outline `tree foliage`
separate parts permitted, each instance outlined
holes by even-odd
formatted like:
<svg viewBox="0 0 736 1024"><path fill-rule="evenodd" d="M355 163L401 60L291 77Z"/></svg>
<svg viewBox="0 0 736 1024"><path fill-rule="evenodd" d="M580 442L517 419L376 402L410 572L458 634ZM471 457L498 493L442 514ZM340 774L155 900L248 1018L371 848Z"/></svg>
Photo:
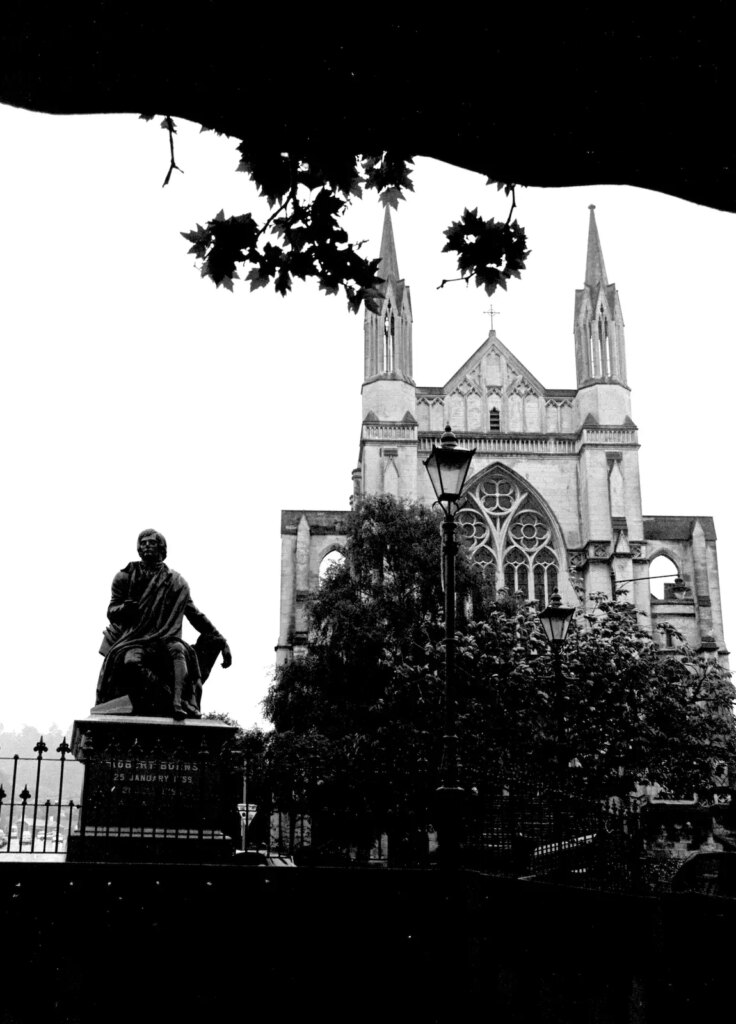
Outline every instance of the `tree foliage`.
<svg viewBox="0 0 736 1024"><path fill-rule="evenodd" d="M636 622L636 610L628 604L594 594L595 612L577 615L561 655L562 689L558 693L553 660L532 606L522 601L502 603L484 621L469 622L458 636L458 730L466 783L481 789L515 779L542 778L560 763L578 766L568 777L578 775L577 783L594 792L631 788L635 781L656 782L672 793L689 795L710 785L718 763L736 764L736 732L733 715L734 689L727 671L681 644L676 654L666 654ZM397 662L395 687L417 684L441 673L444 642L439 636L422 658L410 657Z"/></svg>
<svg viewBox="0 0 736 1024"><path fill-rule="evenodd" d="M428 508L383 496L365 499L351 515L346 562L332 568L313 603L309 654L282 666L264 704L273 725L266 760L278 796L304 801L312 812L357 841L427 817L439 779L444 685L444 641L438 516ZM562 654L563 693L556 692L554 663L533 605L517 596L491 600L479 571L461 553L458 570L457 695L456 708L463 786L483 793L522 780L551 778L561 762L578 788L613 793L641 781L657 782L671 793L688 795L710 783L718 764L736 764L736 733L733 715L734 690L727 671L683 645L667 656L638 624L631 605L599 595L576 615ZM472 600L474 618L463 614Z"/></svg>
<svg viewBox="0 0 736 1024"><path fill-rule="evenodd" d="M387 495L367 497L350 513L345 561L332 567L311 604L310 655L283 666L265 702L266 713L278 730L305 730L313 725L331 736L343 736L357 726L368 726L394 672L394 659L422 655L441 618L443 601L440 568L440 515L423 505L399 501ZM482 596L482 576L463 556L457 570L458 590Z"/></svg>
<svg viewBox="0 0 736 1024"><path fill-rule="evenodd" d="M510 217L503 225L493 219L487 220L479 215L477 209L470 211L466 209L458 222L454 222L444 233L448 240L443 250L457 252L457 261L462 280L468 283L474 279L477 287L483 286L488 294L492 295L499 286L505 290L510 279L520 277L529 253L526 247L526 236L523 228L515 221L511 222Z"/></svg>
<svg viewBox="0 0 736 1024"><path fill-rule="evenodd" d="M209 221L181 234L192 245L189 251L199 262L201 275L232 291L234 281L243 274L252 291L270 285L283 297L291 290L294 279L314 279L327 295L344 291L350 311L357 312L363 302L371 304L382 281L376 276L379 259L368 259L360 251L364 243L350 240L341 220L352 202L366 191L375 191L383 205L395 208L413 186L411 175L413 159L409 153L387 150L367 155L336 151L311 150L305 143L288 152L251 145L244 139L237 146L240 157L237 170L247 174L267 201L272 214L260 222L249 212L226 217L223 209ZM447 229L445 251L456 252L461 281L475 280L490 295L512 277L519 277L528 254L524 229L510 219L515 203L514 185L498 185L514 198L507 222L503 223L467 210ZM181 170L176 163L174 149L175 122L168 114L160 123L169 136L170 165L163 185L168 184L174 170ZM153 114L142 114L142 119L152 120Z"/></svg>
<svg viewBox="0 0 736 1024"><path fill-rule="evenodd" d="M246 760L255 763L260 761L263 757L267 743L266 733L256 725L245 730L228 712L212 711L203 715L203 720L217 721L236 729L237 731L233 739L233 749L241 753Z"/></svg>
<svg viewBox="0 0 736 1024"><path fill-rule="evenodd" d="M382 496L366 498L350 515L346 562L332 567L311 607L312 626L308 656L282 666L264 704L266 715L275 725L270 750L280 766L298 763L310 807L325 821L360 840L387 828L413 810L427 809L435 783L439 704L434 694L413 726L411 699L402 716L384 708L395 675L394 662L404 652L422 654L442 616L439 516L427 507ZM458 571L459 588L480 590L475 571L462 558ZM420 732L420 743L403 747L400 734L408 720L410 732Z"/></svg>

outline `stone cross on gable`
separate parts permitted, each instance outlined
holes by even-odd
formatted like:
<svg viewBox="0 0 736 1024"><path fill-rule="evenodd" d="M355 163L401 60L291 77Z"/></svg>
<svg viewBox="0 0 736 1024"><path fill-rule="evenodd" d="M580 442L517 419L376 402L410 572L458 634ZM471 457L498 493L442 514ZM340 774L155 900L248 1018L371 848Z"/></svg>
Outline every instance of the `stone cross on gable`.
<svg viewBox="0 0 736 1024"><path fill-rule="evenodd" d="M493 321L494 316L501 315L498 311L495 310L491 304L490 308L487 312L486 310L484 315L489 315L491 318L491 332L494 328Z"/></svg>

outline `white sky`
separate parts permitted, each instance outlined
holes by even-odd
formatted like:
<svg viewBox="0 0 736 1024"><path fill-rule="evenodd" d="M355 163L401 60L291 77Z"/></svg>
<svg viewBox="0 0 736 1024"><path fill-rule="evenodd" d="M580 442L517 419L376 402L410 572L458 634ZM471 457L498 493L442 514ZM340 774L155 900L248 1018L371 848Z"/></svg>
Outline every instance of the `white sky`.
<svg viewBox="0 0 736 1024"><path fill-rule="evenodd" d="M101 659L97 653L113 574L134 557L137 532L152 525L168 537L169 563L189 580L195 602L230 641L235 662L228 672L216 667L204 691L203 709L227 711L247 726L257 721L272 671L279 613L280 509L347 507L358 452L363 320L348 313L344 297L324 297L313 284L297 284L288 299L240 284L232 295L200 278L180 234L224 208L227 215L254 208L255 191L245 175L236 173L235 143L180 121L176 157L184 172L161 188L168 165L168 137L157 125L131 116L52 117L0 106L0 336L3 350L0 405L3 563L0 615L4 636L0 723L67 726L91 708ZM736 644L736 531L729 530L733 494L729 456L733 439L734 319L728 306L734 270L736 217L627 187L603 186L560 190L520 189L517 216L527 230L532 253L524 277L493 297L498 336L546 387L574 387L573 301L583 279L589 203L594 201L608 274L619 289L626 325L627 357L634 418L640 430L644 514L713 515L718 533L726 640ZM477 175L424 159L416 161L415 192L393 217L400 269L413 290L415 378L420 385L442 385L487 336L489 300L483 291L456 283L437 291L441 278L457 276L452 255L442 254L443 230L467 206L505 219L509 201ZM383 212L374 194L352 208L349 227L377 256Z"/></svg>

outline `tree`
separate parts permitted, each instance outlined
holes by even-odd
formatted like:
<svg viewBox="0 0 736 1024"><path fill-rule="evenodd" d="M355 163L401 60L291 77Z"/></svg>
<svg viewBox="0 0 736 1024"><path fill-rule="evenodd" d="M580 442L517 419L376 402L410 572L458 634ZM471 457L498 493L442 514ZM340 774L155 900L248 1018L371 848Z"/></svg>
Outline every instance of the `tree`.
<svg viewBox="0 0 736 1024"><path fill-rule="evenodd" d="M381 496L365 498L350 515L346 562L332 568L311 606L310 654L281 668L265 702L266 714L275 726L269 753L281 767L298 762L309 805L317 809L323 833L336 831L360 844L383 832L405 827L407 817L426 815L436 783L435 766L439 753L441 679L419 687L422 692L407 698L401 714L387 700L395 673L393 659L413 651L421 655L440 621L442 605L439 516L427 507ZM475 592L477 602L483 590L479 574L463 557L457 571L459 590Z"/></svg>
<svg viewBox="0 0 736 1024"><path fill-rule="evenodd" d="M309 654L281 667L264 705L274 726L265 760L278 798L295 799L294 787L329 837L364 844L382 832L404 837L423 828L431 818L441 752L444 663L439 518L431 509L384 496L367 498L351 513L346 562L332 569L313 602ZM731 711L735 691L725 669L681 646L668 656L636 622L636 611L623 601L594 597L592 614L579 613L569 633L562 659L564 690L558 705L552 657L531 603L501 594L493 601L480 571L461 552L458 569L457 718L463 786L489 795L502 786L559 779L557 764L576 759L576 788L609 793L644 778L680 793L707 786L718 764L736 764L736 731ZM565 735L560 735L560 707Z"/></svg>
<svg viewBox="0 0 736 1024"><path fill-rule="evenodd" d="M213 711L207 713L202 716L204 720L217 721L238 729L233 739L233 749L244 756L245 760L255 762L262 757L266 746L266 733L256 725L244 730L239 722L226 712Z"/></svg>
<svg viewBox="0 0 736 1024"><path fill-rule="evenodd" d="M458 638L458 727L466 783L484 788L516 779L554 777L557 762L577 764L579 779L589 791L602 792L647 779L684 796L710 785L719 764L736 764L736 728L732 709L736 695L728 672L715 661L698 655L683 643L668 655L636 621L637 611L626 602L593 594L594 612L577 614L562 651L563 692L558 695L551 654L529 602L507 600L496 607L483 622L469 622ZM395 685L424 678L440 670L444 644L439 639L422 658L410 657L397 663Z"/></svg>

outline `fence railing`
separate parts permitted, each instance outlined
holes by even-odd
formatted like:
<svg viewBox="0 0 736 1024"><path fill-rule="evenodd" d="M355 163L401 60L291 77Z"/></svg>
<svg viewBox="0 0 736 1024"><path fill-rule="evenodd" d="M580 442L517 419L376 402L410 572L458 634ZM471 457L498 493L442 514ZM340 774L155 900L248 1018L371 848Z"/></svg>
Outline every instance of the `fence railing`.
<svg viewBox="0 0 736 1024"><path fill-rule="evenodd" d="M618 801L585 797L532 785L478 797L467 797L462 813L461 865L488 873L535 878L615 891L638 891L644 834L641 808ZM241 804L241 848L263 855L293 858L297 864L340 864L430 867L437 865L437 826L428 812L408 813L369 838L353 839L346 828L340 840L334 814L294 794L280 800L263 790L247 804Z"/></svg>
<svg viewBox="0 0 736 1024"><path fill-rule="evenodd" d="M82 769L70 754L70 747L65 739L51 752L42 737L34 747L34 757L17 755L0 757L0 856L12 854L65 854L69 838L79 823Z"/></svg>
<svg viewBox="0 0 736 1024"><path fill-rule="evenodd" d="M640 808L616 802L572 797L567 794L548 792L525 794L510 794L479 801L479 806L466 817L464 856L466 866L489 872L554 881L612 891L633 892L640 888L640 870L644 835Z"/></svg>
<svg viewBox="0 0 736 1024"><path fill-rule="evenodd" d="M235 805L237 785L221 786L231 775L213 773L209 784L190 785L185 761L155 766L150 753L130 751L124 756L100 750L86 767L105 776L96 791L103 804L82 807L81 796L85 766L75 760L65 739L50 751L42 737L33 748L33 756L0 756L0 857L66 855L71 841L98 850L101 858L123 859L132 839L163 857L168 841L196 840L206 861L217 847L237 848L255 863L285 862L301 865L345 865L431 868L437 865L437 826L427 809L407 808L373 831L354 828L361 816L353 814L349 828L336 808L328 809L311 799L303 785L275 794L249 763L243 770L242 802ZM462 816L461 865L487 873L539 879L617 892L651 891L653 877L662 892L688 855L699 846L703 837L693 825L696 810L688 804L688 820L674 825L677 835L663 840L655 809L618 799L600 799L526 782L466 797ZM137 786L136 820L129 819L125 783ZM192 781L205 779L206 756L196 753L197 771L190 764ZM182 792L188 793L187 820L169 815L172 807L181 807ZM117 858L110 852L117 842Z"/></svg>

